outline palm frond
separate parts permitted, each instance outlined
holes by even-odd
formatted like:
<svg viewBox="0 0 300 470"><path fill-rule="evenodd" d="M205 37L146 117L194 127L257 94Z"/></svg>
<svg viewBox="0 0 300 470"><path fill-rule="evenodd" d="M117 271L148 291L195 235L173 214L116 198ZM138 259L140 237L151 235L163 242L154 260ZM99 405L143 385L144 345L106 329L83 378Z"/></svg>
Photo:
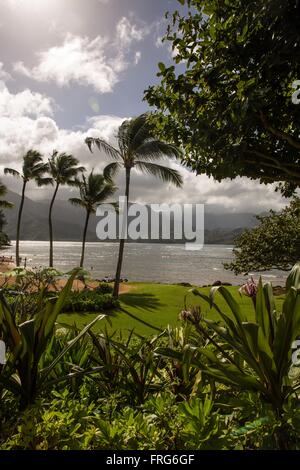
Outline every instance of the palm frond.
<svg viewBox="0 0 300 470"><path fill-rule="evenodd" d="M80 194L80 198L73 198L69 200L72 204L84 207L92 213L96 212L97 206L105 201L109 197L113 195L117 188L111 183L107 182L102 174L96 174L92 171L87 177L83 174L81 180L77 180L76 183L79 188Z"/></svg>
<svg viewBox="0 0 300 470"><path fill-rule="evenodd" d="M107 184L103 187L102 191L99 192L96 197L97 201L94 202L98 203L102 202L107 200L106 199L114 194L117 189L116 186L115 186L111 184Z"/></svg>
<svg viewBox="0 0 300 470"><path fill-rule="evenodd" d="M42 175L48 172L49 171L49 167L48 163L42 163L42 162L36 164L29 169L28 170L28 177L34 179L42 177Z"/></svg>
<svg viewBox="0 0 300 470"><path fill-rule="evenodd" d="M79 160L72 155L64 153L59 153L55 150L52 155L49 159L49 172L56 182L63 185L67 184L68 186L70 180L74 179L79 173L81 173L86 170L83 166L77 167Z"/></svg>
<svg viewBox="0 0 300 470"><path fill-rule="evenodd" d="M130 145L130 139L129 130L131 122L131 120L125 120L121 125L118 130L117 139L118 137L118 144L121 151L123 155L127 153Z"/></svg>
<svg viewBox="0 0 300 470"><path fill-rule="evenodd" d="M92 150L93 145L96 145L100 152L102 150L111 158L117 160L119 160L121 157L120 151L114 147L104 140L99 138L87 138L85 141L91 152Z"/></svg>
<svg viewBox="0 0 300 470"><path fill-rule="evenodd" d="M33 150L29 150L23 158L23 175L26 179L30 179L38 174L39 169L40 170L42 171L44 165L46 165L42 162L43 158L39 151ZM49 166L46 163L47 167ZM44 172L47 171L46 169ZM34 175L32 174L35 173Z"/></svg>
<svg viewBox="0 0 300 470"><path fill-rule="evenodd" d="M103 175L106 181L110 182L111 184L113 181L113 179L117 172L121 167L121 163L117 162L112 162L105 167L103 171Z"/></svg>
<svg viewBox="0 0 300 470"><path fill-rule="evenodd" d="M150 140L145 142L139 147L135 151L135 157L139 159L148 160L150 161L168 159L173 158L177 159L183 157L182 151L177 147L175 145L166 143L159 140Z"/></svg>
<svg viewBox="0 0 300 470"><path fill-rule="evenodd" d="M0 200L0 208L6 209L10 209L14 207L14 204L5 200Z"/></svg>
<svg viewBox="0 0 300 470"><path fill-rule="evenodd" d="M35 180L39 188L40 187L46 185L53 185L54 181L53 178L47 177L44 178L39 176L35 178Z"/></svg>
<svg viewBox="0 0 300 470"><path fill-rule="evenodd" d="M4 168L4 174L7 175L8 175L8 174L16 177L20 177L20 172L14 169L10 168Z"/></svg>
<svg viewBox="0 0 300 470"><path fill-rule="evenodd" d="M150 136L150 129L148 121L148 115L149 114L145 113L132 119L129 126L127 131L128 137L129 146L131 151L134 151L137 146L136 142L142 142Z"/></svg>
<svg viewBox="0 0 300 470"><path fill-rule="evenodd" d="M80 187L81 181L77 178L73 178L75 179L70 179L68 182L68 186L73 187Z"/></svg>
<svg viewBox="0 0 300 470"><path fill-rule="evenodd" d="M73 205L79 207L85 208L86 207L84 201L83 201L79 198L69 198L69 202Z"/></svg>
<svg viewBox="0 0 300 470"><path fill-rule="evenodd" d="M162 181L174 184L177 187L182 187L183 181L181 174L177 170L150 162L136 161L135 163L135 167L144 173L150 174L162 180Z"/></svg>

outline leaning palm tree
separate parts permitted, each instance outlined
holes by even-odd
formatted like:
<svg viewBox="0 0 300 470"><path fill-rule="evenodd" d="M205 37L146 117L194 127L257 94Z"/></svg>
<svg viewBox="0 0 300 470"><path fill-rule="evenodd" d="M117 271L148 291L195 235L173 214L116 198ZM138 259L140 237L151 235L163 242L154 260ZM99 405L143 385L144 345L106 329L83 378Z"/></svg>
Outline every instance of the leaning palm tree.
<svg viewBox="0 0 300 470"><path fill-rule="evenodd" d="M47 183L48 178L43 178L43 176L48 170L48 165L43 162L42 156L39 152L34 150L29 150L23 158L22 173L16 170L11 168L5 168L3 173L12 175L22 179L23 183L22 188L22 192L18 215L17 229L16 240L16 262L17 266L20 266L19 246L20 238L20 234L21 222L25 198L25 193L27 184L30 180L34 180L40 186L43 184Z"/></svg>
<svg viewBox="0 0 300 470"><path fill-rule="evenodd" d="M166 159L182 157L181 151L174 145L163 142L155 138L153 134L153 129L149 121L149 114L143 114L133 119L124 121L119 128L117 136L118 148L116 148L104 140L99 138L87 138L86 142L91 152L93 145L96 145L100 151L102 150L111 158L115 161L105 167L103 175L109 182L121 167L125 168L126 179L125 190L125 194L127 202L127 212L128 208L131 170L135 168L143 172L159 178L165 182L171 183L178 187L182 187L182 178L179 172L174 169L162 165L156 162ZM122 266L125 238L121 236L120 240L118 260L114 288L114 297L117 298L119 293L119 288Z"/></svg>
<svg viewBox="0 0 300 470"><path fill-rule="evenodd" d="M49 266L53 268L53 231L52 216L53 208L58 191L60 186L65 185L74 186L77 175L86 169L83 167L78 167L78 161L74 156L63 153L60 154L55 150L52 155L48 160L49 164L50 183L55 187L53 195L50 203L48 219L49 229L50 250L49 257Z"/></svg>
<svg viewBox="0 0 300 470"><path fill-rule="evenodd" d="M86 212L86 218L83 233L82 250L80 263L80 267L83 267L85 254L86 238L90 216L95 213L98 206L106 201L109 197L113 195L117 188L111 182L107 182L102 174L94 174L92 170L87 179L83 173L81 180L76 181L80 192L80 198L70 198L69 201L74 205L84 208Z"/></svg>

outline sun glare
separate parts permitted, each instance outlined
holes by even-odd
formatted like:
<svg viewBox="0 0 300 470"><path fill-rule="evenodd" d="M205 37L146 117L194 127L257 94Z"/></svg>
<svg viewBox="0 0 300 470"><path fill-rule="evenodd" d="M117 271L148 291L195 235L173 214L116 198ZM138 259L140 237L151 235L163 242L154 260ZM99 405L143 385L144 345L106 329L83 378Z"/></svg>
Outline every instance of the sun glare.
<svg viewBox="0 0 300 470"><path fill-rule="evenodd" d="M55 0L8 0L9 3L12 8L17 10L21 8L23 12L25 10L23 9L39 11L50 6L51 6L51 4L55 3Z"/></svg>

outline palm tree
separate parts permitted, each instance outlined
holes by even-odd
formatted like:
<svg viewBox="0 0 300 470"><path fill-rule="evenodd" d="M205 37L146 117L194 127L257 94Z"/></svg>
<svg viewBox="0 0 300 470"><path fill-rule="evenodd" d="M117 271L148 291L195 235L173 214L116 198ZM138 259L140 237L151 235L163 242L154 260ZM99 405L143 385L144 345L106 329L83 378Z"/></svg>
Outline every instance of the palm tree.
<svg viewBox="0 0 300 470"><path fill-rule="evenodd" d="M109 197L113 195L117 188L110 182L107 182L102 174L94 174L92 170L87 179L83 173L81 180L77 182L80 192L80 198L72 198L68 200L73 204L83 208L86 210L86 217L83 234L82 249L80 267L83 267L85 252L86 238L90 215L96 212L97 207Z"/></svg>
<svg viewBox="0 0 300 470"><path fill-rule="evenodd" d="M9 168L4 168L4 173L12 175L22 179L23 183L22 187L22 191L21 202L19 207L17 227L16 242L16 262L17 266L20 266L19 246L20 238L20 231L22 215L24 205L26 186L30 180L35 180L40 187L43 184L47 183L48 178L43 178L43 176L48 170L48 165L43 162L42 156L39 152L34 150L29 150L23 158L23 164L21 173L15 169Z"/></svg>
<svg viewBox="0 0 300 470"><path fill-rule="evenodd" d="M75 179L79 173L84 171L86 169L83 167L78 167L78 160L74 157L65 153L60 154L55 150L52 155L48 161L49 163L49 173L51 177L49 182L55 186L54 192L50 203L48 220L49 226L50 253L49 256L49 266L53 268L53 232L52 215L54 203L60 186L65 185L73 186L75 183Z"/></svg>
<svg viewBox="0 0 300 470"><path fill-rule="evenodd" d="M86 142L91 152L93 145L96 145L100 151L102 150L111 158L115 161L105 167L103 175L109 182L121 167L125 168L126 181L125 188L125 195L127 199L127 212L128 210L131 170L135 168L143 172L159 178L165 182L171 183L178 187L182 187L182 178L179 172L174 169L159 164L156 162L165 159L182 157L181 151L174 145L163 142L157 139L153 135L153 129L149 121L149 114L143 114L133 119L124 121L119 128L117 137L118 143L118 148L114 147L104 140L99 138L87 138ZM122 237L120 240L118 260L114 288L114 298L118 297L125 241Z"/></svg>

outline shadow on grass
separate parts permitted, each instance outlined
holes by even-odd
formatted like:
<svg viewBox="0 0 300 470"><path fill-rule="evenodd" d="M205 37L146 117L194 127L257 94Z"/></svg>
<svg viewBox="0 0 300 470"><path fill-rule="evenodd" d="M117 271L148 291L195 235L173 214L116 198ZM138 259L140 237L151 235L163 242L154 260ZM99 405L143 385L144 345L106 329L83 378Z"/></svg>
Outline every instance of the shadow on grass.
<svg viewBox="0 0 300 470"><path fill-rule="evenodd" d="M143 310L149 310L147 311L155 310L164 305L160 302L159 298L152 294L148 293L142 294L144 293L127 293L125 294L121 294L120 297L121 302L127 306L134 307Z"/></svg>

